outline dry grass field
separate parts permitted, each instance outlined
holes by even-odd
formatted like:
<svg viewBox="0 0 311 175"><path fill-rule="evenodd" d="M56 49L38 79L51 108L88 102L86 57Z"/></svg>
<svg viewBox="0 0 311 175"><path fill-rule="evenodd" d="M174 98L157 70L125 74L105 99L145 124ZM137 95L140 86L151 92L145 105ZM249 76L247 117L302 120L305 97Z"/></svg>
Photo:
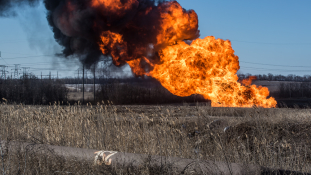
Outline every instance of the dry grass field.
<svg viewBox="0 0 311 175"><path fill-rule="evenodd" d="M145 105L125 106L108 104L88 105L62 105L56 104L49 106L36 106L10 105L3 103L0 107L0 135L2 140L11 141L21 141L82 148L87 148L154 155L174 156L186 158L232 162L247 164L258 164L262 166L307 172L311 172L311 109L287 109L237 108L214 108L204 105L190 106L186 104L178 106L157 106ZM0 159L0 174L167 174L167 169L157 170L147 165L138 169L121 168L116 172L108 169L98 168L90 164L67 160L51 155L45 156L33 154L27 155L2 151Z"/></svg>
<svg viewBox="0 0 311 175"><path fill-rule="evenodd" d="M71 101L82 101L83 97L83 92L68 92L68 100ZM85 92L84 95L84 99L87 101L92 101L94 98L94 93L92 92Z"/></svg>

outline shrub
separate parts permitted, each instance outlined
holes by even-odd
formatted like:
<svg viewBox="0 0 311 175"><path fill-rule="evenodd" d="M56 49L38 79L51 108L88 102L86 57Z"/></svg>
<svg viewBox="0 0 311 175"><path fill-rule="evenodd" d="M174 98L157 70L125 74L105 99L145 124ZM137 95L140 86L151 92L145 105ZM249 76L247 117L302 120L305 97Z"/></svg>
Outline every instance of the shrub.
<svg viewBox="0 0 311 175"><path fill-rule="evenodd" d="M57 80L46 79L42 80L38 79L36 76L29 74L31 75L24 76L19 79L5 79L7 80L1 79L0 82L0 97L7 99L9 103L37 104L48 104L55 101L67 101L67 95L68 91L64 84L61 81Z"/></svg>

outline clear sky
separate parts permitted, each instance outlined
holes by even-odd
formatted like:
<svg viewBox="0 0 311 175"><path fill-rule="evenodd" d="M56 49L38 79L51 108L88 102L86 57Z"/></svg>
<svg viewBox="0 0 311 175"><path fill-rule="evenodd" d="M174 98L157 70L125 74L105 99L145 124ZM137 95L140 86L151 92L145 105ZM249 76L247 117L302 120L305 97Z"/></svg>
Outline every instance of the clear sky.
<svg viewBox="0 0 311 175"><path fill-rule="evenodd" d="M311 0L305 0L296 1L290 0L264 0L258 1L240 0L236 1L230 0L177 0L186 9L191 9L195 10L199 17L199 28L201 32L201 38L212 35L218 38L231 40L233 49L239 58L242 73L261 74L268 74L266 73L289 75L287 74L306 75L311 75ZM63 59L58 58L51 56L57 52L60 52L61 48L53 39L53 35L46 21L44 6L42 4L36 8L30 7L18 11L18 16L9 18L0 18L0 48L2 59L0 59L0 65L8 65L9 76L12 71L14 64L19 64L23 67L30 67L29 71L39 75L43 72L44 75L48 74L50 69L55 77L58 70L61 77L68 76L77 76L78 62L74 60L70 60L63 64ZM32 19L30 23L28 19Z"/></svg>

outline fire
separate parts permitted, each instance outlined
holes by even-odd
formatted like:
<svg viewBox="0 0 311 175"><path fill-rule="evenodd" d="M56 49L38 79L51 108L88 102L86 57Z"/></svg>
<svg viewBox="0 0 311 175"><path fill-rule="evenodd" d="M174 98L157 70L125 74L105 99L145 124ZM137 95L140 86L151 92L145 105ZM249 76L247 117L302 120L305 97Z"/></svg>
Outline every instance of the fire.
<svg viewBox="0 0 311 175"><path fill-rule="evenodd" d="M106 31L102 33L101 38L102 43L99 44L101 50L103 54L110 54L112 58L115 65L119 66L121 63L120 61L122 57L123 56L127 53L125 53L126 49L126 43L123 41L122 36L122 35L108 31Z"/></svg>
<svg viewBox="0 0 311 175"><path fill-rule="evenodd" d="M122 0L92 0L91 3L91 7L98 8L102 8L103 11L107 10L111 13L112 12L123 12L130 9L134 6L136 6L140 3L136 0L129 0L122 2Z"/></svg>
<svg viewBox="0 0 311 175"><path fill-rule="evenodd" d="M128 64L137 76L150 76L156 79L173 94L180 96L189 96L193 94L201 94L204 98L212 100L212 106L237 107L276 107L276 100L270 96L267 88L250 84L254 77L239 82L236 72L240 69L238 58L234 53L230 41L226 41L209 36L203 39L199 39L198 20L197 13L193 10L185 10L177 1L133 0L45 0L45 5L47 9L47 19L53 30L56 41L63 46L63 55L67 57L76 54L85 58L80 61L89 66L100 60L100 51L106 56L111 55L114 65L119 66Z"/></svg>
<svg viewBox="0 0 311 175"><path fill-rule="evenodd" d="M126 62L131 68L134 73L139 76L147 75L156 79L167 89L173 94L180 96L189 96L193 94L201 94L205 99L210 99L213 107L251 107L255 106L267 108L275 107L277 103L273 97L267 98L269 94L268 88L254 85L250 85L254 77L238 82L237 72L240 68L238 58L234 53L229 40L215 39L212 35L202 39L193 39L198 37L198 20L197 15L193 10L185 11L176 1L172 1L147 9L141 14L146 15L156 12L160 12L159 25L155 31L155 38L151 37L150 42L151 48L156 52L160 60L156 62L152 58L145 55L148 53L148 47L138 43L133 43L128 40L129 36L123 36L122 32L113 32L109 30L103 31L100 36L101 40L99 46L103 54L110 55L115 65L119 66ZM136 0L129 0L124 3L120 1L104 0L93 0L92 6L100 6L100 4L111 10L119 10L123 11L135 4ZM182 40L192 40L192 44L188 44ZM149 68L147 71L145 65ZM144 30L139 28L136 30Z"/></svg>
<svg viewBox="0 0 311 175"><path fill-rule="evenodd" d="M257 77L255 76L250 76L246 79L241 80L241 84L248 86L251 85L252 81L257 79Z"/></svg>
<svg viewBox="0 0 311 175"><path fill-rule="evenodd" d="M161 64L156 64L149 75L155 78L167 89L172 93L179 96L189 96L193 94L201 94L203 97L212 101L212 106L217 107L251 107L255 106L268 108L277 106L274 98L270 97L268 100L269 93L268 88L249 84L242 85L238 82L238 78L236 74L239 68L238 57L234 53L230 41L226 41L209 36L203 39L195 39L190 46L182 41L179 42L175 45L169 46L162 50L160 53Z"/></svg>
<svg viewBox="0 0 311 175"><path fill-rule="evenodd" d="M120 31L115 32L110 30L103 31L100 37L102 42L98 44L103 54L111 55L116 66L119 66L126 62L131 65L138 65L141 60L147 61L146 56L149 52L153 53L180 40L189 39L194 39L199 36L198 25L198 18L196 13L192 10L186 11L175 1L167 2L160 5L147 8L137 13L139 19L147 22L150 18L156 22L150 23L158 26L154 26L149 29L145 27L136 26L131 23L124 25L125 29ZM100 7L97 1L92 1L94 6L99 6L100 10L106 9L110 11L113 11L120 8L119 6L120 0L114 3L110 0L100 0L101 4ZM140 40L136 38L132 38L132 36L126 35L126 32L133 32L138 33L142 32L144 36L137 36L142 37ZM135 66L130 66L133 68L136 75L142 75L142 71ZM137 0L124 1L124 9L127 4L134 5ZM146 31L148 34L150 29L152 31L152 35L146 35ZM145 46L149 44L153 48L151 49ZM135 43L127 41L135 39ZM120 13L125 11L124 10L118 10L117 12L121 11ZM144 43L141 43L142 39Z"/></svg>
<svg viewBox="0 0 311 175"><path fill-rule="evenodd" d="M192 10L188 11L190 12L185 12L185 10L175 1L171 1L173 2L167 3L163 6L157 7L164 12L160 14L162 20L160 25L161 29L158 35L157 36L157 44L159 45L169 43L167 44L171 44L177 41L185 39L190 39L197 36L193 36L194 31L196 31L198 27L198 18L196 13Z"/></svg>
<svg viewBox="0 0 311 175"><path fill-rule="evenodd" d="M131 68L132 70L135 74L135 75L140 76L142 76L146 74L145 70L140 66L142 60L139 58L140 59L130 60L132 61L127 61L127 62Z"/></svg>

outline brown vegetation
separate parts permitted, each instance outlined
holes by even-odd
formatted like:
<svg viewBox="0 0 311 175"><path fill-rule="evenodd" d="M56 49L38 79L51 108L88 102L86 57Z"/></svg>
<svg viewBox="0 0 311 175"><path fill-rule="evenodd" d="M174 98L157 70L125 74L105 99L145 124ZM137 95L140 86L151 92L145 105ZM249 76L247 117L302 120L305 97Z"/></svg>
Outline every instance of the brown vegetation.
<svg viewBox="0 0 311 175"><path fill-rule="evenodd" d="M111 83L101 85L100 90L96 93L97 101L113 102L113 104L165 104L169 103L198 102L209 102L205 99L200 95L193 95L186 97L181 97L174 95L167 90L159 84L151 84L151 86L145 85L147 86L140 86L136 84L126 83L120 83L116 81Z"/></svg>
<svg viewBox="0 0 311 175"><path fill-rule="evenodd" d="M83 148L88 148L154 155L173 156L185 158L241 163L246 164L257 164L267 167L280 168L305 172L311 172L310 128L311 124L310 116L311 110L307 109L287 109L229 108L213 108L202 105L190 106L186 105L182 106L122 106L107 104L90 105L86 106L76 105L61 106L57 104L49 106L38 106L8 105L4 103L0 105L0 134L2 140L13 140ZM33 153L27 155L2 151L0 161L2 174L165 174L170 172L169 166L156 169L148 166L147 159L145 166L138 169L133 169L126 167L121 167L115 172L108 168L98 167L85 163L73 160L69 161L51 154L43 156Z"/></svg>
<svg viewBox="0 0 311 175"><path fill-rule="evenodd" d="M46 79L41 80L34 76L30 74L24 76L19 79L0 79L0 95L1 99L4 98L10 103L15 103L20 104L18 103L29 104L48 104L52 103L56 101L62 101L67 102L67 96L68 90L65 86L62 81L58 80Z"/></svg>

